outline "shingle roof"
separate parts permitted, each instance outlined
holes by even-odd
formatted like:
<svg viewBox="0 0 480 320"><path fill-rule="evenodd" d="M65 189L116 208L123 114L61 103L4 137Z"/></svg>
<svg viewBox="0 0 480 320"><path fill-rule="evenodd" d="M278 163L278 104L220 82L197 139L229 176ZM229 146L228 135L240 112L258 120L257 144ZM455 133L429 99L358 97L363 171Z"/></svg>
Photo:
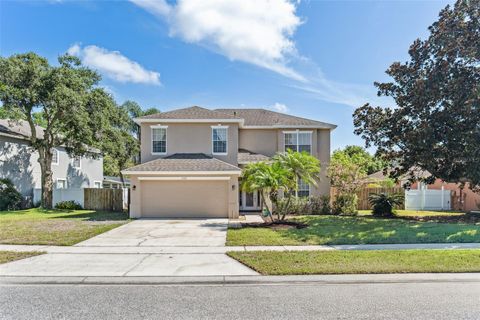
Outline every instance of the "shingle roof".
<svg viewBox="0 0 480 320"><path fill-rule="evenodd" d="M270 159L268 156L261 154L254 153L250 151L243 149L239 149L238 152L237 158L237 162L240 164L246 164L254 162L267 161Z"/></svg>
<svg viewBox="0 0 480 320"><path fill-rule="evenodd" d="M7 134L19 136L23 138L29 138L31 135L31 130L28 122L24 120L18 120L0 119L0 131ZM43 138L43 133L44 129L42 127L36 126L36 130L37 138Z"/></svg>
<svg viewBox="0 0 480 320"><path fill-rule="evenodd" d="M264 109L219 109L211 110L196 106L180 109L140 117L136 119L140 121L150 121L158 119L171 120L201 120L218 119L242 122L244 126L262 126L282 128L283 127L295 127L308 126L316 128L335 129L336 125L314 120L294 116Z"/></svg>
<svg viewBox="0 0 480 320"><path fill-rule="evenodd" d="M156 159L127 169L123 171L126 175L133 172L154 172L189 171L242 171L238 167L204 154L175 154L164 158Z"/></svg>
<svg viewBox="0 0 480 320"><path fill-rule="evenodd" d="M332 129L336 127L335 125L318 121L294 116L264 109L217 109L214 111L225 113L244 119L244 126L274 126L278 127L287 126L311 126L315 127Z"/></svg>
<svg viewBox="0 0 480 320"><path fill-rule="evenodd" d="M140 119L237 119L241 120L232 114L211 110L204 108L196 106L185 108L149 115L137 118Z"/></svg>

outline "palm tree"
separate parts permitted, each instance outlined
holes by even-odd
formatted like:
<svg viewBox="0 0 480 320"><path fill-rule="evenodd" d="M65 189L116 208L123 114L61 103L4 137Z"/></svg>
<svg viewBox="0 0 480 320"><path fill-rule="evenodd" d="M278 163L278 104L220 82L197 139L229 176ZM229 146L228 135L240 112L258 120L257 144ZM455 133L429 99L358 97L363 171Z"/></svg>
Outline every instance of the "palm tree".
<svg viewBox="0 0 480 320"><path fill-rule="evenodd" d="M319 178L320 168L320 164L319 160L311 155L305 151L301 152L296 152L289 149L284 153L279 153L273 157L274 161L279 163L281 166L292 174L294 178L291 184L295 192L295 196L298 196L298 185L300 180L310 185L317 185L317 181Z"/></svg>
<svg viewBox="0 0 480 320"><path fill-rule="evenodd" d="M291 179L290 173L277 163L256 162L258 163L251 163L245 167L242 173L241 189L247 192L260 192L261 196L262 205L268 210L270 219L273 223L273 214L274 205L277 201L279 190L288 190L288 184ZM272 205L270 209L266 200L267 199L271 200ZM277 219L281 219L279 215Z"/></svg>

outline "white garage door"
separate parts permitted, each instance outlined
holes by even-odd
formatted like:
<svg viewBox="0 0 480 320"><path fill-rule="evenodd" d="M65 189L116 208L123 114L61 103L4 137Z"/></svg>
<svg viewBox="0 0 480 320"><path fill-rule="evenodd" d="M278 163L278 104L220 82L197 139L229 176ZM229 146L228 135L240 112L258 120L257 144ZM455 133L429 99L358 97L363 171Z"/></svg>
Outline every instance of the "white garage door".
<svg viewBox="0 0 480 320"><path fill-rule="evenodd" d="M199 218L208 217L223 218L228 217L228 181L141 181L141 199L142 217L189 218Z"/></svg>

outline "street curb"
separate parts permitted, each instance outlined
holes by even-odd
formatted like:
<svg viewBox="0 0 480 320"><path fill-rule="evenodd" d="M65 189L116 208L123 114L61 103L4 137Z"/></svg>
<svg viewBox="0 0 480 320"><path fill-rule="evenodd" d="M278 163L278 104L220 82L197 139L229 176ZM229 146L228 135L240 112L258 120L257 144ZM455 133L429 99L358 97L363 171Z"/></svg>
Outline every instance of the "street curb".
<svg viewBox="0 0 480 320"><path fill-rule="evenodd" d="M192 276L140 277L99 277L95 276L79 277L29 277L7 276L0 276L0 285L116 285L247 285L302 284L328 285L331 284L371 284L394 283L415 283L480 282L480 273L457 273L423 274L403 274L347 275L315 275L275 276Z"/></svg>

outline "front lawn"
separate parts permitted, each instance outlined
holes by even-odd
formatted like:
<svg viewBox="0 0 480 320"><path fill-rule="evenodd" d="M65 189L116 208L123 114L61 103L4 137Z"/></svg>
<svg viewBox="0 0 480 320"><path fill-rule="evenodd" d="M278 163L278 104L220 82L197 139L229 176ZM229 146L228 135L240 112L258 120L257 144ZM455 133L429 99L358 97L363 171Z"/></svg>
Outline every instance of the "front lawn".
<svg viewBox="0 0 480 320"><path fill-rule="evenodd" d="M90 210L46 210L35 208L32 209L13 211L0 211L0 244L52 245L72 245L117 227L127 222L128 218L127 213L109 212L102 212Z"/></svg>
<svg viewBox="0 0 480 320"><path fill-rule="evenodd" d="M382 219L370 217L332 216L301 216L296 219L308 224L308 228L300 229L282 229L274 230L263 227L246 227L238 229L229 229L227 235L227 245L231 246L254 245L311 245L334 244L390 244L413 243L431 243L480 242L480 224L424 222L400 219Z"/></svg>
<svg viewBox="0 0 480 320"><path fill-rule="evenodd" d="M295 275L328 274L403 273L480 272L480 250L375 250L371 251L303 251L280 252L266 251L244 252L229 252L228 255L260 273L264 275Z"/></svg>
<svg viewBox="0 0 480 320"><path fill-rule="evenodd" d="M43 254L43 252L24 252L4 251L0 251L0 264L22 259L38 255Z"/></svg>

